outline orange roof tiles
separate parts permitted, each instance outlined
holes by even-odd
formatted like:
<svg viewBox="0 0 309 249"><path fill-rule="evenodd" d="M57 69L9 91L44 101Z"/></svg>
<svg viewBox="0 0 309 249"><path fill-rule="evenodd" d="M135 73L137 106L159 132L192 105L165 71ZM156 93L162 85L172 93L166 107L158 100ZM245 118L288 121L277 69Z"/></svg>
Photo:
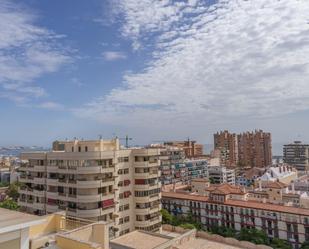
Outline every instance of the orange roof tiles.
<svg viewBox="0 0 309 249"><path fill-rule="evenodd" d="M288 187L289 186L281 182L277 181L273 182L268 182L264 184L264 187L269 188L273 188L280 189Z"/></svg>
<svg viewBox="0 0 309 249"><path fill-rule="evenodd" d="M269 211L287 213L309 216L309 209L299 208L295 207L285 206L275 204L265 203L253 201L230 200L229 200L226 200L226 201L222 203L217 203L220 204L235 206L247 208L259 209L267 211ZM211 201L210 201L208 197L195 195L181 193L167 192L162 192L162 198L169 198L186 200L197 201L213 203L215 202Z"/></svg>

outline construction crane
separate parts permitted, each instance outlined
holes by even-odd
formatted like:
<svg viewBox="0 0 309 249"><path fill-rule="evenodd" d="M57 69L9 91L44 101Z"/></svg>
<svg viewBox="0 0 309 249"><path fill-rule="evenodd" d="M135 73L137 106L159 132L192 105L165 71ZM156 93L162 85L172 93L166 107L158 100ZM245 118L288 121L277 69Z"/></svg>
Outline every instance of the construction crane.
<svg viewBox="0 0 309 249"><path fill-rule="evenodd" d="M129 148L129 141L133 140L133 138L131 138L127 135L126 134L125 138L118 138L116 135L116 139L117 138L120 140L125 140L125 144L126 148Z"/></svg>

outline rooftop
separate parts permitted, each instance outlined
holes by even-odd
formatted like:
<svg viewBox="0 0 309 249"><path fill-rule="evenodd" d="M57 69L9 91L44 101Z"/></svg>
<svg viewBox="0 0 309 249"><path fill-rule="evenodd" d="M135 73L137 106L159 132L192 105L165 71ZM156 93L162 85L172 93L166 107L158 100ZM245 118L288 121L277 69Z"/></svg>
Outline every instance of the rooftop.
<svg viewBox="0 0 309 249"><path fill-rule="evenodd" d="M111 243L111 248L118 248L115 244L119 245L126 246L126 248L142 249L152 249L172 239L172 237L170 237L158 234L144 232L142 231L134 231L132 232L124 235L110 241Z"/></svg>
<svg viewBox="0 0 309 249"><path fill-rule="evenodd" d="M41 217L23 213L0 208L0 235L1 233L5 233L7 232L21 229L35 225L43 223L45 219Z"/></svg>
<svg viewBox="0 0 309 249"><path fill-rule="evenodd" d="M278 212L294 214L304 215L309 216L309 209L300 208L288 206L284 206L275 204L267 203L263 203L255 201L249 201L251 200L246 201L238 200L226 200L226 201L222 203L217 203L220 204L229 205L247 208L259 209L267 211ZM211 203L215 203L205 196L195 195L183 193L167 192L162 192L162 198L171 198L187 200L206 202Z"/></svg>

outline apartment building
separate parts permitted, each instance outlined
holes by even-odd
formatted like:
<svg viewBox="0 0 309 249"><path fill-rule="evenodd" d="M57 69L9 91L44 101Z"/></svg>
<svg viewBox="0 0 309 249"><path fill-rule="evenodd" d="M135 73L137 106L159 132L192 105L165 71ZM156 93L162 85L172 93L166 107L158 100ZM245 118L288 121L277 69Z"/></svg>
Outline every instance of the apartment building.
<svg viewBox="0 0 309 249"><path fill-rule="evenodd" d="M270 133L264 132L261 130L256 130L253 132L247 132L237 135L238 143L238 150L239 162L240 166L247 167L245 166L263 168L268 166L272 164L272 154L271 135Z"/></svg>
<svg viewBox="0 0 309 249"><path fill-rule="evenodd" d="M222 166L210 166L207 171L208 173L208 177L211 182L211 183L218 184L227 183L232 184L234 185L236 180L235 179L235 171L234 169L230 169L226 167Z"/></svg>
<svg viewBox="0 0 309 249"><path fill-rule="evenodd" d="M186 157L185 153L182 148L180 148L173 146L162 146L160 151L161 151L160 161L161 163L160 168L161 172L161 176L160 181L161 179L162 184L170 184L178 182L186 182L187 170L184 162Z"/></svg>
<svg viewBox="0 0 309 249"><path fill-rule="evenodd" d="M243 228L254 228L265 231L270 238L278 238L286 240L292 244L294 248L298 249L304 241L309 240L309 210L307 209L253 201L247 199L249 194L240 187L223 184L222 186L210 187L207 189L204 195L181 192L162 192L162 207L174 215L183 215L192 214L194 218L202 224L206 230L214 226L223 226L232 228L239 231Z"/></svg>
<svg viewBox="0 0 309 249"><path fill-rule="evenodd" d="M238 144L237 135L234 133L229 133L226 129L225 131L221 131L214 134L214 148L217 153L219 153L218 156L220 159L220 164L224 166L230 167L234 167L237 166L238 162Z"/></svg>
<svg viewBox="0 0 309 249"><path fill-rule="evenodd" d="M27 161L20 166L20 182L24 184L19 189L20 197L18 203L25 212L40 215L52 213L64 210L70 216L97 221L113 221L113 230L116 236L138 229L148 231L155 231L161 228L160 201L161 196L160 192L161 184L159 180L160 176L159 166L160 149L152 148L148 149L142 148L121 149L118 139L108 140L101 139L92 141L75 140L71 141L56 141L53 145L53 150L49 152L38 152L22 153L21 158Z"/></svg>
<svg viewBox="0 0 309 249"><path fill-rule="evenodd" d="M161 165L160 164L161 176L161 180L162 184L171 184L180 182L187 183L196 178L207 177L208 160L204 158L197 158L199 157L191 158L187 158L183 148L173 146L161 145L157 145L160 149L161 153L160 159ZM153 146L149 148L154 148L156 145L151 145Z"/></svg>
<svg viewBox="0 0 309 249"><path fill-rule="evenodd" d="M308 171L309 169L309 144L304 144L300 141L296 141L293 143L284 145L283 152L283 157L284 155L283 161L288 164L293 165L297 170L302 171Z"/></svg>
<svg viewBox="0 0 309 249"><path fill-rule="evenodd" d="M272 157L271 134L264 132L261 130L256 130L253 132L247 132L236 135L235 133L230 133L227 131L222 131L214 134L214 148L219 151L220 163L225 166L230 167L240 166L244 168L249 167L247 168L257 167L262 168L268 166L272 164Z"/></svg>
<svg viewBox="0 0 309 249"><path fill-rule="evenodd" d="M203 146L202 144L198 144L196 143L198 142L187 139L189 140L181 141L172 141L164 142L164 145L167 146L177 147L183 149L186 155L186 157L190 158L191 157L198 157L203 155Z"/></svg>

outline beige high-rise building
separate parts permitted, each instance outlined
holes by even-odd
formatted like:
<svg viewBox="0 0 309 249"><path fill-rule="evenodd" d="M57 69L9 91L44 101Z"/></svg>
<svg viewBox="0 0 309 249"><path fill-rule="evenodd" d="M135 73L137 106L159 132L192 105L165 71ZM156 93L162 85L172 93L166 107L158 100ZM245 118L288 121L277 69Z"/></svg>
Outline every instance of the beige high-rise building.
<svg viewBox="0 0 309 249"><path fill-rule="evenodd" d="M20 182L24 184L19 189L20 197L18 203L25 212L42 215L63 210L70 216L99 221L108 221L112 222L113 231L116 237L136 229L148 231L159 231L161 227L160 203L161 195L160 191L161 185L159 181L160 149L154 148L134 148L122 149L118 139L108 140L101 140L89 141L76 140L70 141L55 141L51 152L36 152L22 153L20 157L28 162L21 165Z"/></svg>

